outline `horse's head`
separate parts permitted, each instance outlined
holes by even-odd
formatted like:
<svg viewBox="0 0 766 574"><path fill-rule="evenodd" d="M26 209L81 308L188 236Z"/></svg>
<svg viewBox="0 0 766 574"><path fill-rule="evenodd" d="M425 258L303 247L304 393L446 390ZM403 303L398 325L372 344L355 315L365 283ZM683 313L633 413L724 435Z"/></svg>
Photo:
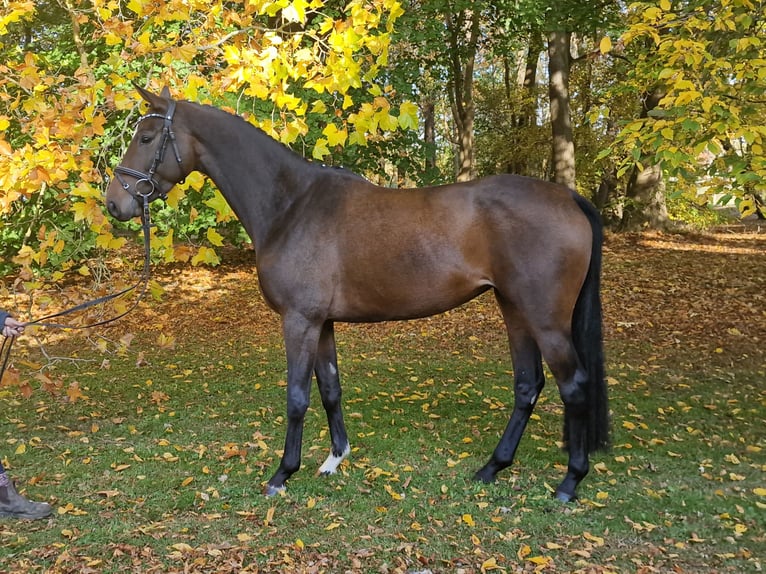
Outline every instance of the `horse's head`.
<svg viewBox="0 0 766 574"><path fill-rule="evenodd" d="M136 85L143 99L151 105L148 112L139 119L134 136L120 164L114 169L115 177L108 185L105 202L109 213L118 220L124 221L141 215L145 198L151 201L159 197L164 198L176 183L182 181L193 169L191 137L187 130L174 121L176 114L176 102L172 100L168 89L164 88L160 95L156 95Z"/></svg>

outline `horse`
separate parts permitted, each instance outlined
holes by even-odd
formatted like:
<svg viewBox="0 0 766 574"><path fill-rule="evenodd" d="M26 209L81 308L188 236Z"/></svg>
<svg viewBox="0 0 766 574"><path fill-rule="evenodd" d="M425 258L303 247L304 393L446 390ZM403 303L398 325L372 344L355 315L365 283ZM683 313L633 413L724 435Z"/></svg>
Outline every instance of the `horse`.
<svg viewBox="0 0 766 574"><path fill-rule="evenodd" d="M195 169L210 178L220 191L252 240L260 289L268 305L280 315L287 360L287 425L282 458L263 491L269 497L285 490L286 481L300 468L303 426L314 375L328 422L331 448L318 473L332 475L351 451L343 416L334 324L414 319L446 312L491 289L504 319L514 371L514 407L507 425L488 462L474 474L475 479L489 484L511 463L545 381L543 359L555 378L564 407L564 446L568 453L567 473L553 494L564 503L575 499L577 486L589 471L589 454L609 446L609 418L604 366L600 285L603 231L599 213L588 200L560 184L507 174L467 182L408 189L381 188L349 170L335 169L307 160L240 117L214 107L171 98L167 87L158 95L136 85L150 109L137 123L136 131L106 190L105 201L108 212L120 222L142 216L151 201L164 196Z"/></svg>

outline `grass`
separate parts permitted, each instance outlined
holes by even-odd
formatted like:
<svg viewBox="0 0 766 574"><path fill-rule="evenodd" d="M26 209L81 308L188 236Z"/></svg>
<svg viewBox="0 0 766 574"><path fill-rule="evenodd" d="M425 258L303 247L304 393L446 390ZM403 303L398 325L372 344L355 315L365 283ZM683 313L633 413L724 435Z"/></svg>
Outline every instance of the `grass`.
<svg viewBox="0 0 766 574"><path fill-rule="evenodd" d="M266 347L241 342L146 352L147 366L135 367L135 357L112 358L109 370L59 367L65 387L76 380L84 396L72 401L41 396L29 401L7 396L2 432L12 475L28 477L22 484L31 498L55 500L58 515L47 522L0 522L2 570L69 572L90 568L98 572L141 571L223 571L230 565L254 571L489 571L668 571L679 563L684 571L758 572L765 549L763 528L764 410L761 373L738 373L734 382L706 373L681 373L657 367L649 385L643 369L625 363L610 365L615 448L594 458L594 470L580 487L581 502L564 506L551 499L549 491L564 474L565 455L557 448L562 414L554 388L547 388L521 447L516 464L493 485L476 484L469 479L491 451L510 414L510 377L504 359L499 343L458 342L456 352L445 352L432 337L419 347L387 351L352 327L341 334L346 414L354 452L336 477L313 477L327 452L324 417L316 399L307 417L302 470L292 478L285 496L270 500L259 493L278 462L284 429L283 361L278 340Z"/></svg>
<svg viewBox="0 0 766 574"><path fill-rule="evenodd" d="M237 325L225 321L233 304L227 300L192 332L175 327L175 348L157 336L189 313L159 306L125 352L100 353L71 338L47 349L79 361L60 361L44 379L33 379L34 366L25 368L35 390L27 400L14 388L0 388L0 454L26 495L55 504L55 517L37 522L0 521L0 572L380 572L384 573L575 572L761 572L766 551L766 423L765 371L757 331L735 318L701 316L682 326L677 317L692 316L669 306L666 293L677 293L672 272L660 269L661 283L643 280L650 271L633 249L618 260L614 245L606 258L607 349L614 445L610 452L593 456L591 474L580 484L580 501L563 506L549 496L565 472L566 457L559 447L563 411L550 378L513 465L491 486L469 479L493 450L512 410L512 382L505 340L490 298L483 298L447 315L417 322L372 326L338 326L338 338L346 420L353 450L335 477L313 476L328 453L325 417L315 391L305 425L302 469L289 481L286 495L267 499L260 492L279 462L285 427L284 351L272 318L260 306L243 312ZM647 324L627 309L651 304L636 296L637 288L653 293L667 306ZM704 306L711 295L703 290L729 287L704 280L704 273L722 268L694 260L695 295ZM35 350L21 345L16 362L35 361ZM758 303L757 282L750 273L748 303ZM759 265L759 254L736 262L740 269ZM238 305L250 305L249 293L230 291ZM689 271L678 275L679 286L691 281ZM631 304L614 312L613 299ZM632 288L630 278L641 274L642 280ZM224 275L214 284L225 291Z"/></svg>

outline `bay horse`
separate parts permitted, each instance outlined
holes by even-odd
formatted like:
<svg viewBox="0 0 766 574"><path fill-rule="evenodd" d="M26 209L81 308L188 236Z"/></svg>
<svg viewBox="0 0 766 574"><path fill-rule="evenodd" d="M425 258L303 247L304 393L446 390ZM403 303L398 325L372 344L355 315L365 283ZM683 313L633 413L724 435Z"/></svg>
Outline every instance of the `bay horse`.
<svg viewBox="0 0 766 574"><path fill-rule="evenodd" d="M568 451L568 471L554 495L564 502L575 499L577 486L589 470L589 453L608 446L609 420L603 356L600 278L603 232L598 212L588 201L565 186L515 175L499 175L469 182L414 189L384 189L355 174L308 161L236 115L212 107L172 99L167 87L158 95L136 86L149 106L107 190L105 200L108 212L120 222L141 216L151 200L163 197L194 169L208 176L222 193L253 241L259 285L267 304L281 316L287 363L287 425L283 456L264 493L277 494L300 466L302 434L314 374L330 430L331 450L319 473L332 475L351 450L341 408L341 391L334 334L334 322L373 322L419 318L450 310L492 289L507 329L513 365L515 402L512 415L490 459L473 477L491 483L499 471L509 466L545 381L542 359L546 361L556 381L564 407L564 443Z"/></svg>

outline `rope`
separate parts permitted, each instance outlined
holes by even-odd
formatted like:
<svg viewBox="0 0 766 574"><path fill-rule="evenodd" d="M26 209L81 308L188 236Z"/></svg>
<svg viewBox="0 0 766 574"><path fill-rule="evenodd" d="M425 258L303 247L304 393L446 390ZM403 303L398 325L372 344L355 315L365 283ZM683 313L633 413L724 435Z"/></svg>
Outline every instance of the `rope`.
<svg viewBox="0 0 766 574"><path fill-rule="evenodd" d="M143 201L142 227L144 243L144 264L141 278L133 285L116 293L81 303L71 308L23 323L25 326L35 325L40 327L66 329L86 329L104 325L118 320L134 310L143 298L147 290L151 274L150 265L150 227L149 204L148 196L144 196ZM143 283L142 288L137 298L127 310L113 317L85 325L77 325L49 322L49 320L68 315L109 301L122 296L139 287ZM12 345L15 337L4 337L0 352L0 382L1 382L10 358Z"/></svg>

